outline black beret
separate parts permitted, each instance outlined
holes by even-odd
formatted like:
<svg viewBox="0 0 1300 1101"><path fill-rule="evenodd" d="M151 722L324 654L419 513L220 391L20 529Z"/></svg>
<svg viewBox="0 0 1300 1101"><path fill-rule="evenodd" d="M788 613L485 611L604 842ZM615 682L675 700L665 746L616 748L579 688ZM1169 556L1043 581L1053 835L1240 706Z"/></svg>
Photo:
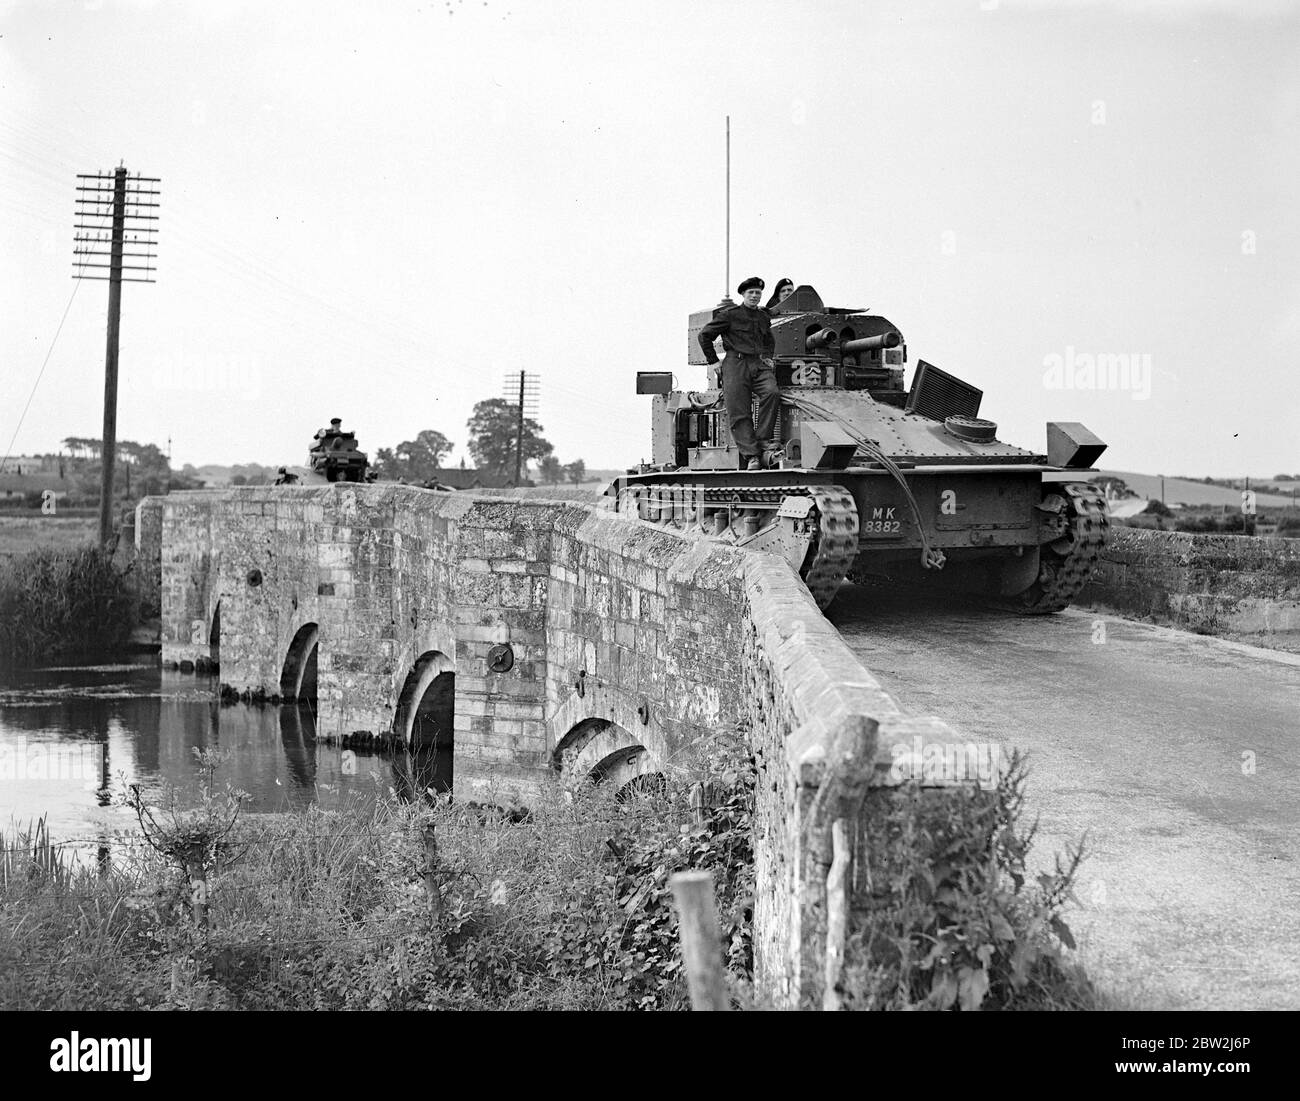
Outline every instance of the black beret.
<svg viewBox="0 0 1300 1101"><path fill-rule="evenodd" d="M743 294L748 290L753 289L763 290L765 286L764 280L756 276L747 279L741 282L738 288L738 293Z"/></svg>

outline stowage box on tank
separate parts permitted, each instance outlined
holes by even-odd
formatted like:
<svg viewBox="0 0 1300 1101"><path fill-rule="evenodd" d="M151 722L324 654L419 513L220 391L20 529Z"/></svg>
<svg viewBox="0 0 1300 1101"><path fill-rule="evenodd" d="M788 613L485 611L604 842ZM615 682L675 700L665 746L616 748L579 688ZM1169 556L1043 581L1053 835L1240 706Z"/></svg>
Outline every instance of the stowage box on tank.
<svg viewBox="0 0 1300 1101"><path fill-rule="evenodd" d="M669 372L643 372L637 390L652 395L652 461L617 479L607 492L616 496L618 508L655 523L741 546L782 554L798 570L821 607L826 608L849 572L906 581L920 580L1005 600L1030 613L1059 611L1078 595L1105 540L1108 522L1104 495L1083 477L1107 446L1079 423L1049 423L1043 453L998 440L996 423L979 417L982 391L922 359L904 387L908 348L901 331L886 318L861 309L826 307L812 286L801 286L770 313L781 402L770 469L742 471L715 370L701 391L673 391ZM689 316L688 362L705 364L697 336L715 312L707 309Z"/></svg>

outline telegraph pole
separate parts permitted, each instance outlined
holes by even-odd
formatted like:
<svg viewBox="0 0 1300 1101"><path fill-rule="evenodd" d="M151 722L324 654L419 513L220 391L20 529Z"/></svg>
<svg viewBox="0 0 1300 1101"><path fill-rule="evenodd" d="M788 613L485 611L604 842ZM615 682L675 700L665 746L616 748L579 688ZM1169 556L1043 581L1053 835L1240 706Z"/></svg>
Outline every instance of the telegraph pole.
<svg viewBox="0 0 1300 1101"><path fill-rule="evenodd" d="M521 369L519 379L518 415L516 442L516 456L515 487L519 486L522 479L522 442L525 416L524 414L526 375Z"/></svg>
<svg viewBox="0 0 1300 1101"><path fill-rule="evenodd" d="M522 482L522 474L524 466L522 448L526 414L536 414L537 408L539 379L537 375L522 370L516 375L512 373L504 377L504 399L511 404L517 404L516 446L514 486L518 487Z"/></svg>
<svg viewBox="0 0 1300 1101"><path fill-rule="evenodd" d="M157 197L161 192L143 185L160 183L158 178L129 177L125 166L120 166L111 174L79 174L77 205L74 244L74 278L105 280L109 282L105 375L100 516L100 543L107 546L113 534L113 478L116 454L116 420L121 294L122 281L153 282L156 239L158 215L146 211L160 207L157 201L140 196ZM109 258L108 264L89 261L90 256ZM125 259L143 259L143 265L125 264ZM107 275L88 274L86 269L107 270ZM140 272L144 275L123 276L123 270Z"/></svg>

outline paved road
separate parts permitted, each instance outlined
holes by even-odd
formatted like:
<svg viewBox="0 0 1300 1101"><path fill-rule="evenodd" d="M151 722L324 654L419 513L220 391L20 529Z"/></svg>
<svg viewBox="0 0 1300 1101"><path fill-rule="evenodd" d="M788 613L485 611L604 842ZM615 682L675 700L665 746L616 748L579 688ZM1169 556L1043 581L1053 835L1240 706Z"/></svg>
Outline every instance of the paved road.
<svg viewBox="0 0 1300 1101"><path fill-rule="evenodd" d="M1091 857L1082 865L1077 893L1085 908L1067 916L1089 972L1124 1008L1300 1008L1300 657L1072 609L1057 616L1025 618L949 601L845 585L829 616L866 665L909 714L938 715L972 738L992 738L1029 752L1028 808L1042 817L1036 858L1044 863L1087 830Z"/></svg>

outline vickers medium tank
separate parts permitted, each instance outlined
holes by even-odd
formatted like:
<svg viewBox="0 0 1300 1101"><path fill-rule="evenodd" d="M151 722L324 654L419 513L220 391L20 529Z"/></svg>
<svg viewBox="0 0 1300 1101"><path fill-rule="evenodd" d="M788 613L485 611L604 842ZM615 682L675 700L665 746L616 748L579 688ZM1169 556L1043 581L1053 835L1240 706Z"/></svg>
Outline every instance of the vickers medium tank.
<svg viewBox="0 0 1300 1101"><path fill-rule="evenodd" d="M886 318L863 309L826 307L813 287L804 285L770 312L780 399L774 467L743 471L713 368L706 390L675 391L672 372L639 372L637 392L652 395L652 461L632 469L608 488L620 509L654 523L740 546L782 554L799 572L821 608L828 607L846 576L919 581L1006 601L1028 614L1060 611L1078 595L1103 545L1109 520L1102 491L1082 478L1107 446L1080 424L1048 422L1044 450L1028 450L999 440L996 423L979 417L982 391L921 359L904 388L907 346L901 331ZM707 309L690 315L687 358L692 365L706 364L697 336L715 312Z"/></svg>
<svg viewBox="0 0 1300 1101"><path fill-rule="evenodd" d="M281 467L275 484L302 484L306 485L373 480L367 473L369 464L366 454L358 449L355 433L343 430L341 418L333 418L328 428L318 429L308 451L308 467Z"/></svg>

